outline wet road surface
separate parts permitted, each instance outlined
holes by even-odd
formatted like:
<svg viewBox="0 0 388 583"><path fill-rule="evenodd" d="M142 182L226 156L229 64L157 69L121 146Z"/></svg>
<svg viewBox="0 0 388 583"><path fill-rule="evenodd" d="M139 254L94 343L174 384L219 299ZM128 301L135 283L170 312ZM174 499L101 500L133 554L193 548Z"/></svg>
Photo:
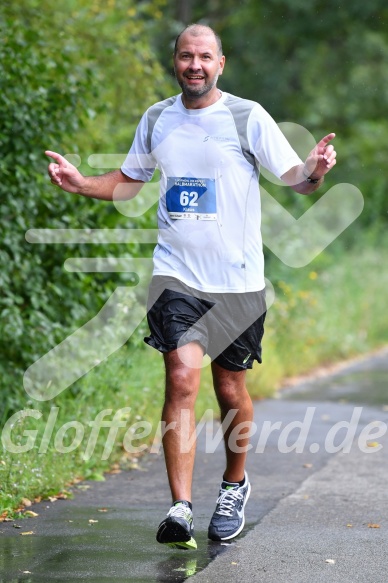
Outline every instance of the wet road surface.
<svg viewBox="0 0 388 583"><path fill-rule="evenodd" d="M74 488L74 499L52 503L45 501L32 507L40 517L0 524L0 583L23 582L29 583L86 581L90 583L155 582L183 581L194 575L193 581L217 581L214 569L216 565L221 582L247 580L247 572L241 580L233 570L252 541L258 528L284 504L294 499L315 476L319 476L343 454L332 451L342 443L346 432L345 426L334 431L336 424L353 422L355 433L351 447L355 452L359 434L367 424L379 422L388 424L388 351L383 351L368 359L355 363L333 375L303 382L282 392L280 399L266 400L255 404L255 421L257 428L253 437L247 467L253 491L246 509L246 527L242 535L230 544L213 543L207 540L207 526L213 511L224 466L224 455L222 446L209 453L210 440L219 427L205 427L199 436L194 480L193 503L198 551L173 551L155 543L155 530L169 508L169 493L162 455L151 455L142 461L140 470L108 476L106 482L89 482ZM371 500L370 520L383 524L386 513ZM250 575L251 581L273 581L255 564ZM379 439L384 449L368 457L385 455L387 435ZM274 580L290 583L292 576L282 579L274 569ZM324 582L345 581L344 577L336 579L333 571ZM350 579L376 583L379 579L375 575L373 579ZM22 532L33 530L33 535L21 536ZM295 581L305 581L300 575ZM256 554L251 548L249 557ZM368 548L368 539L362 543Z"/></svg>

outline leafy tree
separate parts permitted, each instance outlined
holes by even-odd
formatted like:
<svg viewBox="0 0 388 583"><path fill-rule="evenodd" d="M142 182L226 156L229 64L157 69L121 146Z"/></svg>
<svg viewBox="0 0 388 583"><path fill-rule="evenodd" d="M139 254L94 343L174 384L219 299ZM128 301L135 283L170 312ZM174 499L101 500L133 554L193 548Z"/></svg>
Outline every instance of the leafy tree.
<svg viewBox="0 0 388 583"><path fill-rule="evenodd" d="M383 160L384 138L387 129L386 112L388 104L388 35L386 27L388 8L382 0L373 0L367 3L357 0L349 4L340 5L333 1L313 0L309 2L274 0L264 3L247 0L223 22L222 31L228 62L222 81L225 89L262 103L278 121L291 121L304 126L318 138L327 131L335 131L339 163L327 179L327 186L337 182L349 182L359 187L365 197L365 208L357 224L369 227L387 222L387 200L384 194L386 177ZM348 235L354 238L355 232L353 228Z"/></svg>
<svg viewBox="0 0 388 583"><path fill-rule="evenodd" d="M131 222L116 211L112 204L88 200L65 193L51 186L47 176L47 160L44 155L44 149L56 149L63 153L85 150L87 154L97 151L104 152L109 144L113 152L125 142L128 149L134 126L147 101L154 101L163 92L163 73L148 44L148 23L160 4L157 0L150 2L121 1L105 3L69 0L55 9L49 1L17 0L12 3L2 3L0 9L0 168L2 179L0 186L0 233L2 244L0 254L0 278L2 293L0 299L0 389L5 410L19 408L25 399L22 384L22 375L25 369L73 330L96 314L117 284L129 282L130 274L119 276L66 273L62 266L67 256L112 255L118 250L99 246L30 245L25 239L26 230L33 228L85 228L131 226ZM105 104L101 111L92 111L99 102ZM114 118L112 133L105 128ZM154 79L160 82L154 90Z"/></svg>

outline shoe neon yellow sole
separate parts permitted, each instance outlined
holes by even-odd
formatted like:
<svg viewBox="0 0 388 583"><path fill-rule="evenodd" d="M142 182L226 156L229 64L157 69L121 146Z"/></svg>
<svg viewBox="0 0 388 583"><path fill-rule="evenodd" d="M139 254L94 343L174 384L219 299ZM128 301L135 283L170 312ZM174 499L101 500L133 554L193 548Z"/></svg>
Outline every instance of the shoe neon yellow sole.
<svg viewBox="0 0 388 583"><path fill-rule="evenodd" d="M194 538L192 538L188 541L182 542L173 542L163 543L167 546L173 549L186 550L196 550L197 548L197 544Z"/></svg>

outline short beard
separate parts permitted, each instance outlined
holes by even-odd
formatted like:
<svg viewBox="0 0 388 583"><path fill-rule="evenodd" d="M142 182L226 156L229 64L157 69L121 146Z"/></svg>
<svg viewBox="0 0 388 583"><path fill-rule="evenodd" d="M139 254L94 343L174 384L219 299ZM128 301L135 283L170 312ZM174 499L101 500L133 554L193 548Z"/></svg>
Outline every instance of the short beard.
<svg viewBox="0 0 388 583"><path fill-rule="evenodd" d="M213 89L216 84L218 80L218 75L216 75L211 83L206 83L200 88L193 88L189 87L183 82L178 82L181 88L184 95L188 98L193 99L197 99L202 97L208 93Z"/></svg>

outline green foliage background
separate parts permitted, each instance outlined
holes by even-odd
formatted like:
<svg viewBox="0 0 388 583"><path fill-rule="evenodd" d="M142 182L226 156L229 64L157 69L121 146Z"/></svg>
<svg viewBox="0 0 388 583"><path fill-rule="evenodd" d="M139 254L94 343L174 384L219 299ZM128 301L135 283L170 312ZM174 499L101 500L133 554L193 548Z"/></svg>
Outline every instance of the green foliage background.
<svg viewBox="0 0 388 583"><path fill-rule="evenodd" d="M46 149L80 154L82 159L95 152L120 152L124 142L126 152L142 109L160 98L167 90L166 77L150 47L148 26L158 17L158 1L138 3L134 1L100 2L68 1L57 7L50 2L26 1L0 4L0 167L1 174L0 193L1 204L0 215L0 278L2 293L0 299L1 330L0 337L0 386L3 414L23 406L25 399L21 376L27 367L98 311L119 282L127 282L129 275L114 276L87 274L67 274L63 268L64 261L68 256L109 255L119 252L106 246L95 246L92 251L86 245L68 246L30 245L25 239L26 230L33 228L94 228L132 225L111 205L72 196L51 186L46 171L48 161L44 155ZM152 78L152 83L144 82L147 77Z"/></svg>
<svg viewBox="0 0 388 583"><path fill-rule="evenodd" d="M334 0L298 0L240 1L237 6L232 0L141 0L92 0L66 0L57 6L47 0L18 0L0 5L0 202L0 278L2 293L0 297L0 386L4 414L23 406L25 399L22 383L23 370L99 310L119 282L129 284L131 275L69 274L62 268L66 257L142 254L150 250L107 246L31 245L25 241L25 232L32 228L107 228L135 226L132 221L122 215L111 205L66 194L50 185L46 173L45 148L80 154L82 171L92 173L86 161L91 153L127 153L139 117L148 105L177 91L171 72L171 55L175 35L191 20L211 24L222 36L227 65L219 86L225 90L261 102L278 121L291 121L307 127L317 139L329 131L335 131L340 163L329 176L326 186L347 181L359 187L365 198L365 209L359 220L340 239L347 248L367 232L371 245L376 245L388 219L386 151L388 91L388 8L382 0L338 5ZM301 197L290 196L290 190L264 186L296 214L303 212ZM136 226L152 226L152 211L139 219Z"/></svg>

